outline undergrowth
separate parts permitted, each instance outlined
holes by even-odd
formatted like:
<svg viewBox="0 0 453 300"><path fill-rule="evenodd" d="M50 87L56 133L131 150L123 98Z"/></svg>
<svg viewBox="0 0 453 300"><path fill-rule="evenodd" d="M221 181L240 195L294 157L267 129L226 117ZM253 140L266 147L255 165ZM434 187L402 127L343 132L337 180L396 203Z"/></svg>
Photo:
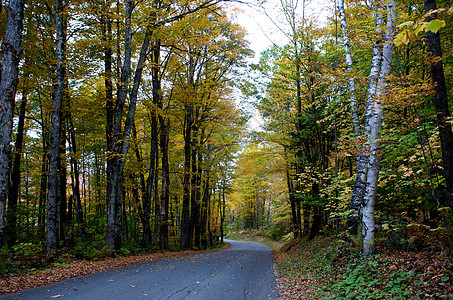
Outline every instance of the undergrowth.
<svg viewBox="0 0 453 300"><path fill-rule="evenodd" d="M367 257L363 256L357 249L350 248L337 238L331 237L319 237L314 240L306 242L298 241L286 251L276 252L276 258L280 275L283 279L282 293L283 299L417 299L430 298L437 299L442 298L449 299L453 298L452 279L453 264L451 257L426 253L407 252L394 249L381 249L380 253Z"/></svg>

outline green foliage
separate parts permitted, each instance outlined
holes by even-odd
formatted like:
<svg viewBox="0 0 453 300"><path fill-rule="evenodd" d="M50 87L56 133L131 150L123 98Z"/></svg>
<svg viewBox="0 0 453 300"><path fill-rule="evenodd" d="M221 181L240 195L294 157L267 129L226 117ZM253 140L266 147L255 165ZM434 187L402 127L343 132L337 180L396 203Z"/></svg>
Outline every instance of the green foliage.
<svg viewBox="0 0 453 300"><path fill-rule="evenodd" d="M5 247L1 249L0 254L0 277L4 276L8 276L14 274L21 274L30 270L35 270L45 268L48 264L47 259L44 253L44 243L37 244L29 243L18 243L13 248L9 249Z"/></svg>
<svg viewBox="0 0 453 300"><path fill-rule="evenodd" d="M291 247L284 246L285 252L277 252L278 269L281 274L294 285L304 285L307 290L305 297L312 299L419 299L424 297L428 294L435 298L443 296L447 298L452 297L451 282L452 266L450 257L439 257L428 255L411 256L401 250L385 251L381 254L372 255L367 257L363 256L359 250L346 247L337 238L323 238L319 237L311 241L295 243L290 243Z"/></svg>
<svg viewBox="0 0 453 300"><path fill-rule="evenodd" d="M41 252L42 251L42 247L38 245L35 245L31 243L19 243L12 247L12 251L17 255L22 256L30 256Z"/></svg>
<svg viewBox="0 0 453 300"><path fill-rule="evenodd" d="M285 235L287 229L287 225L282 223L275 223L271 225L268 231L268 234L271 239L276 240L280 239L281 237Z"/></svg>
<svg viewBox="0 0 453 300"><path fill-rule="evenodd" d="M406 299L411 294L410 287L411 284L417 284L417 281L411 280L415 273L398 270L388 273L383 276L379 267L378 255L366 258L360 256L354 257L343 267L344 273L337 276L330 286L324 292L314 293L322 297L341 299L396 299Z"/></svg>
<svg viewBox="0 0 453 300"><path fill-rule="evenodd" d="M439 215L439 226L442 227L444 227L453 230L453 213L452 208L448 207L443 207L438 209Z"/></svg>
<svg viewBox="0 0 453 300"><path fill-rule="evenodd" d="M76 239L75 246L69 250L69 254L78 259L96 260L107 256L107 250L104 244L104 236L99 234L89 237L81 237Z"/></svg>

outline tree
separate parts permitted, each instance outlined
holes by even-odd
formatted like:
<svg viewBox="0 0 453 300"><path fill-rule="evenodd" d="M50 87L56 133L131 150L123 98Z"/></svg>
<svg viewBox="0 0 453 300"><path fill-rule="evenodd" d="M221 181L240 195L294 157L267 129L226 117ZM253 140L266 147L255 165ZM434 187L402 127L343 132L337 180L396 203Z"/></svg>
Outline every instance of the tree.
<svg viewBox="0 0 453 300"><path fill-rule="evenodd" d="M374 247L374 233L375 229L374 216L374 210L379 171L379 163L380 133L382 125L384 102L383 98L385 97L386 87L391 70L392 57L394 44L393 40L395 32L395 26L397 13L395 0L387 4L387 19L383 50L379 77L376 86L376 94L368 99L372 100L367 104L370 115L368 119L370 131L365 133L368 137L368 145L370 154L366 189L363 206L362 232L363 236L363 250L365 255L370 255Z"/></svg>
<svg viewBox="0 0 453 300"><path fill-rule="evenodd" d="M23 25L24 5L24 0L11 0L8 5L6 30L4 38L2 42L2 57L0 91L0 185L0 245L2 244L5 230L5 219L6 203L8 195L9 179L9 173L11 161L11 151L10 146L13 121L13 113L15 102L15 98L18 81L18 67L22 53L21 42Z"/></svg>
<svg viewBox="0 0 453 300"><path fill-rule="evenodd" d="M61 201L66 201L66 199L61 199L61 185L66 183L61 183L61 168L62 168L60 152L62 123L62 111L65 82L65 54L64 50L66 41L64 19L64 2L61 0L56 0L55 5L55 9L56 41L55 53L56 65L56 79L55 90L53 98L53 108L51 120L50 146L49 161L49 175L47 201L47 212L46 251L48 256L53 256L57 251L59 244L59 225L63 225L59 222L60 215Z"/></svg>
<svg viewBox="0 0 453 300"><path fill-rule="evenodd" d="M357 228L359 220L359 212L362 198L360 191L364 190L357 185L364 182L363 178L363 172L358 172L357 175L356 183L350 204L350 209L352 212L348 217L347 228L353 236L357 233ZM339 0L337 4L341 27L343 44L345 55L345 59L347 67L347 71L351 73L353 63L350 46L350 41L344 5L344 0ZM352 112L354 135L357 140L361 135L360 124L357 105L355 79L350 74L348 81L349 84L350 102ZM366 157L363 155L357 155L356 158L357 170L363 170L366 163Z"/></svg>
<svg viewBox="0 0 453 300"><path fill-rule="evenodd" d="M426 33L428 44L428 50L432 55L434 60L431 64L430 69L431 76L434 86L435 93L434 98L434 102L437 118L437 122L441 144L442 154L442 159L445 175L445 181L448 194L447 198L447 202L450 207L453 207L453 135L451 123L447 121L450 115L447 92L443 67L441 46L440 41L440 36L439 32L427 31ZM436 8L436 0L424 0L424 10L427 15L426 22L434 21L437 17L435 12Z"/></svg>

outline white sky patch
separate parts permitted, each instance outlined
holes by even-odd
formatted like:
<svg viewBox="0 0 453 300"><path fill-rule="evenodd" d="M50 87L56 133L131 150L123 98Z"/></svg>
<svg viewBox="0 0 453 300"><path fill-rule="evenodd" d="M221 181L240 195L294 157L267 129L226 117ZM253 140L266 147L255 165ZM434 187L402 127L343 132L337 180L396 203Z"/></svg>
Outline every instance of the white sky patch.
<svg viewBox="0 0 453 300"><path fill-rule="evenodd" d="M269 48L274 44L278 46L283 46L289 42L288 38L284 33L291 31L283 15L281 5L281 0L267 0L263 1L259 4L253 0L246 3L237 3L233 2L228 4L233 20L239 24L247 30L248 34L246 38L250 43L250 48L255 52L255 56L252 62L258 62L261 52ZM314 19L321 24L325 22L328 16L333 13L334 2L331 0L319 0L305 1L299 0L297 5L296 14L296 18L301 22L303 14L306 19ZM305 4L305 12L303 13L303 7Z"/></svg>
<svg viewBox="0 0 453 300"><path fill-rule="evenodd" d="M283 46L289 42L289 40L285 33L290 31L289 25L285 19L281 7L281 0L268 0L260 1L260 5L256 1L252 0L246 3L228 2L226 4L233 20L247 30L247 34L246 39L250 42L250 47L254 52L254 57L250 59L251 64L259 61L262 52L274 45ZM328 15L333 13L334 2L331 0L320 0L304 1L300 0L297 5L296 16L300 24L302 20L303 10L303 5L305 5L305 10L304 14L305 18L315 19L318 22L322 23L326 21ZM252 116L249 121L248 124L250 130L261 131L264 124L264 120L255 108L249 107ZM237 99L238 104L241 100Z"/></svg>

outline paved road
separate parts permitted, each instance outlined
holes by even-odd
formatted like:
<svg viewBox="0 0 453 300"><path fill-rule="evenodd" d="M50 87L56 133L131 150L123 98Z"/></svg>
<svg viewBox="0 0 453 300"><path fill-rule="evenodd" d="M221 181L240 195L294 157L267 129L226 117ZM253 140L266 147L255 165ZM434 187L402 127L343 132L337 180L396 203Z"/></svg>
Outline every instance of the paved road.
<svg viewBox="0 0 453 300"><path fill-rule="evenodd" d="M269 247L256 243L234 241L228 240L232 244L229 249L160 260L147 263L131 265L123 268L93 274L78 278L70 279L57 283L6 296L0 299L54 299L58 298L69 299L166 299L212 299L219 300L228 299L232 300L241 299L257 300L268 299L279 299L272 264L272 253Z"/></svg>

